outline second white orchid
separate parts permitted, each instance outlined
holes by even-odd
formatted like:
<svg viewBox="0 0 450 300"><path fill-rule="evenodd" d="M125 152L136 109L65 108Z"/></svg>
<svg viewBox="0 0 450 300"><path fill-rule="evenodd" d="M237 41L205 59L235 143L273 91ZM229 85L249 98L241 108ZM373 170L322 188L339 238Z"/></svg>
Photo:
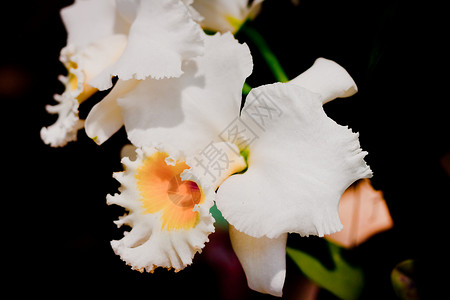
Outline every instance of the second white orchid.
<svg viewBox="0 0 450 300"><path fill-rule="evenodd" d="M130 224L134 229L119 242L113 242L114 250L134 268L152 270L156 266L181 269L191 262L193 255L205 244L213 222L208 211L212 204L214 192L217 188L216 204L230 224L230 236L233 247L245 270L249 285L254 290L280 296L284 283L287 233L324 236L342 229L338 214L339 199L346 188L358 179L370 177L371 171L364 161L365 152L360 149L358 134L328 118L322 108L322 104L338 97L347 97L356 92L356 86L346 71L334 62L319 58L310 69L289 83L278 83L253 89L247 98L245 105L239 117L236 98L229 95L218 102L202 95L212 95L207 90L185 88L176 103L143 101L159 90L157 85L144 85L118 100L125 114L134 117L129 126L125 124L131 140L140 148L136 162L125 160L126 172L116 177L123 184L122 193L109 198L109 202L129 209L131 213L117 224ZM234 42L229 35L210 37L209 43L223 43L224 55L232 50L243 51L245 47ZM177 208L171 199L174 179L177 183L175 192L189 200L189 206ZM171 163L175 168L181 163L184 167L179 171L164 171ZM180 151L181 155L171 157L164 147ZM182 260L169 260L171 251L175 251ZM145 116L153 111L145 106L154 108L158 112L153 119ZM236 84L236 90L246 77L244 72ZM158 116L173 115L170 120L160 119ZM188 242L193 233L198 243ZM168 248L158 246L166 243L173 245ZM178 120L172 126L165 123ZM142 175L152 179L142 181ZM213 85L218 92L224 90ZM150 242L157 238L160 243ZM207 65L215 65L211 60Z"/></svg>

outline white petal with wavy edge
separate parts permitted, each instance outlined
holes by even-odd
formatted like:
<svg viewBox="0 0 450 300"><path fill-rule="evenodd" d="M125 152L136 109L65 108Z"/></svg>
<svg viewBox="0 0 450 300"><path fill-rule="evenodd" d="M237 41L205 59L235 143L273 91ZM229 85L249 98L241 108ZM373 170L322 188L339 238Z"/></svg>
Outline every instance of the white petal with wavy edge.
<svg viewBox="0 0 450 300"><path fill-rule="evenodd" d="M154 143L168 144L191 153L196 150L207 146L210 142L221 141L219 134L239 116L242 88L246 77L252 72L252 58L247 45L239 43L231 34L227 33L223 35L207 36L205 42L205 54L184 64L184 74L178 78L155 80L150 78L138 84L136 88L125 96L118 100L119 105L122 109L125 125L130 141L137 146L143 146Z"/></svg>
<svg viewBox="0 0 450 300"><path fill-rule="evenodd" d="M123 54L117 62L93 81L92 85L102 90L112 87L111 76L118 76L121 80L137 79L141 80L149 77L157 79L164 78L179 77L182 73L182 62L187 59L201 55L203 51L203 33L200 26L193 20L186 5L180 0L167 0L163 1L141 1L137 10L136 17L131 26L128 36L128 43Z"/></svg>
<svg viewBox="0 0 450 300"><path fill-rule="evenodd" d="M67 31L68 36L67 43L69 45L73 45L77 47L83 47L97 40L107 37L116 33L116 19L115 0L76 0L75 3L61 10L61 16Z"/></svg>
<svg viewBox="0 0 450 300"><path fill-rule="evenodd" d="M252 236L275 238L286 232L295 232L305 236L330 234L342 229L338 214L338 205L341 195L349 185L359 178L371 177L371 171L364 161L366 153L361 150L357 134L345 127L337 124L326 115L322 107L321 96L290 83L277 83L253 89L249 94L240 119L259 136L249 145L248 170L243 174L232 176L223 183L218 191L216 203L226 219L240 231Z"/></svg>
<svg viewBox="0 0 450 300"><path fill-rule="evenodd" d="M272 239L266 237L256 238L250 236L237 230L232 226L230 226L230 237L233 248L245 272L249 287L254 290L259 292L281 297L286 273L286 251L287 233L283 234L276 238Z"/></svg>

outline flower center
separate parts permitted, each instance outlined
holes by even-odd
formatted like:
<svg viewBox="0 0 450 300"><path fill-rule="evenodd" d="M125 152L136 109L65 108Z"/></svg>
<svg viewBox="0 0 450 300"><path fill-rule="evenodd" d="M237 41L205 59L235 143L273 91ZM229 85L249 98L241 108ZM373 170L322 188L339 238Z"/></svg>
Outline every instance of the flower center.
<svg viewBox="0 0 450 300"><path fill-rule="evenodd" d="M198 223L199 217L198 212L193 211L195 205L203 203L204 197L201 189L196 182L189 180L182 180L180 174L185 170L191 168L184 162L178 162L174 165L167 165L166 160L169 154L162 152L157 152L146 158L143 163L138 169L136 175L138 189L140 193L142 205L145 214L153 214L161 211L161 220L162 224L161 229L174 230L183 229L187 230L193 228Z"/></svg>
<svg viewBox="0 0 450 300"><path fill-rule="evenodd" d="M168 190L168 195L170 200L176 205L182 207L189 208L193 208L197 204L199 204L202 196L199 186L193 181L181 181L181 178L179 176L175 176L169 183Z"/></svg>

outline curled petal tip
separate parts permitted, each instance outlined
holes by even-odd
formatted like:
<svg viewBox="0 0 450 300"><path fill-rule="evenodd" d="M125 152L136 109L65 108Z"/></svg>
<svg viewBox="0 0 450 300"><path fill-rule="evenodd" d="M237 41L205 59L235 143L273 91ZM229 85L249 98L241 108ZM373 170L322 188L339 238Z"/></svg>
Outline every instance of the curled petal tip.
<svg viewBox="0 0 450 300"><path fill-rule="evenodd" d="M302 87L319 94L322 96L322 103L324 104L337 98L343 98L353 96L358 90L356 84L347 71L341 66L334 61L323 58L318 58L310 68L291 81L291 83Z"/></svg>

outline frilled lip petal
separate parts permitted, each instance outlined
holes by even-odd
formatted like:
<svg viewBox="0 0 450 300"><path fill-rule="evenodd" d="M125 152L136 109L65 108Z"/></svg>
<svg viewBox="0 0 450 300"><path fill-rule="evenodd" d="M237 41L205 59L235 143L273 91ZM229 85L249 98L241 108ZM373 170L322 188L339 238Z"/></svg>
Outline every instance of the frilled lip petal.
<svg viewBox="0 0 450 300"><path fill-rule="evenodd" d="M128 36L128 42L123 54L115 64L92 81L92 85L101 90L112 87L111 76L117 76L122 80L137 79L141 80L149 77L157 79L164 78L179 77L182 73L182 62L186 59L198 56L203 53L203 33L199 25L194 21L190 15L188 7L180 0L167 0L165 1L140 1L136 16L131 26Z"/></svg>
<svg viewBox="0 0 450 300"><path fill-rule="evenodd" d="M325 115L322 106L321 96L290 83L284 84L278 83L253 89L248 97L240 119L256 136L249 145L248 170L243 174L232 176L223 183L218 191L216 202L225 218L240 231L252 236L275 238L286 232L295 232L305 236L313 234L321 236L336 232L342 228L338 214L338 207L340 196L351 183L360 178L370 177L372 173L363 158L367 153L360 149L358 135L347 128L339 125Z"/></svg>
<svg viewBox="0 0 450 300"><path fill-rule="evenodd" d="M157 267L173 268L178 271L192 263L193 256L202 249L208 240L208 234L214 231L214 220L210 213L216 188L222 181L233 173L241 171L246 165L244 160L232 150L233 145L222 142L210 145L227 156L227 161L218 156L219 165L209 162L211 152L192 155L187 155L183 152L166 146L159 145L154 147L133 148L133 160L125 156L122 160L125 171L113 175L121 183L120 194L111 195L107 197L108 204L123 206L129 213L116 221L117 226L128 225L132 227L131 231L126 233L122 239L116 240L111 243L114 250L122 259L134 269L151 272Z"/></svg>
<svg viewBox="0 0 450 300"><path fill-rule="evenodd" d="M221 141L220 133L236 119L239 113L242 87L246 77L252 72L252 59L248 47L238 43L231 34L227 33L223 35L207 36L205 42L205 54L189 61L184 64L184 74L178 78L163 79L157 80L149 78L139 83L137 87L125 96L118 100L118 104L122 109L125 125L130 141L137 146L143 146L154 143L160 143L193 152L204 148L211 142Z"/></svg>
<svg viewBox="0 0 450 300"><path fill-rule="evenodd" d="M75 141L77 137L78 130L82 128L84 123L83 121L79 120L78 113L79 102L68 92L66 92L61 95L55 95L55 100L59 103L53 106L49 105L46 107L48 112L52 114L58 114L58 118L55 123L50 126L42 128L40 133L43 141L53 147L60 147L65 146L68 142Z"/></svg>
<svg viewBox="0 0 450 300"><path fill-rule="evenodd" d="M247 235L237 230L232 226L230 226L230 237L233 248L245 272L249 287L254 290L263 293L272 294L270 295L281 297L286 273L286 251L287 233L281 235L277 238L271 239L266 237L256 238Z"/></svg>
<svg viewBox="0 0 450 300"><path fill-rule="evenodd" d="M152 272L157 267L172 268L177 271L183 269L192 262L194 255L202 249L208 240L208 235L214 231L214 220L209 211L213 203L213 191L197 177L190 173L189 165L185 161L182 153L161 148L148 147L137 149L137 158L133 161L125 157L122 161L125 167L125 171L113 175L121 184L120 193L107 196L107 203L121 206L128 210L128 214L116 221L117 226L128 225L133 228L121 239L110 242L115 253L134 269L142 271ZM185 192L195 190L195 195ZM194 196L197 201L193 202Z"/></svg>

